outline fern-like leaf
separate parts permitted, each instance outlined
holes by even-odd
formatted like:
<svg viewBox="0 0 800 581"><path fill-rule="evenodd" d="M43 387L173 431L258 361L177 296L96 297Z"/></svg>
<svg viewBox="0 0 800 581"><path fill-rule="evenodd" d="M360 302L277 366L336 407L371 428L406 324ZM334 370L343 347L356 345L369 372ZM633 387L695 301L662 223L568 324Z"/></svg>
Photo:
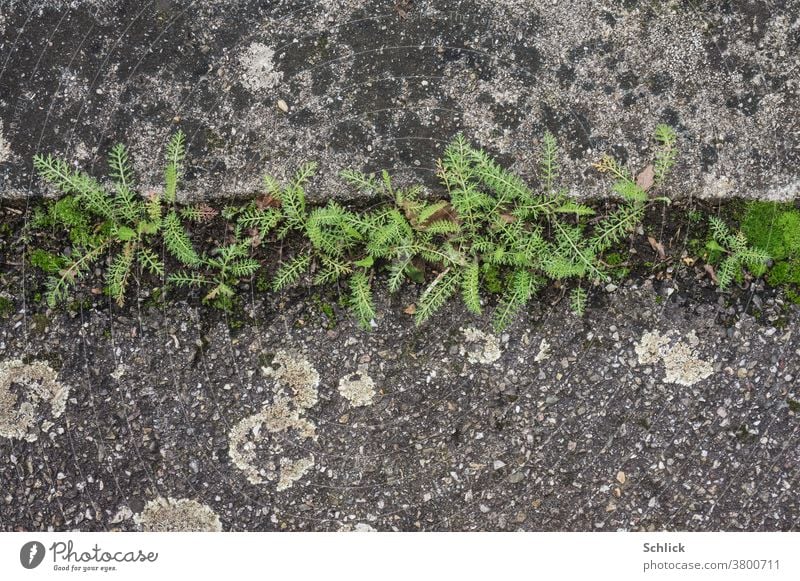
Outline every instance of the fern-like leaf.
<svg viewBox="0 0 800 581"><path fill-rule="evenodd" d="M557 158L558 154L558 148L556 140L552 133L548 131L544 133L542 145L540 168L540 178L546 193L550 193L554 191L555 186L559 171Z"/></svg>
<svg viewBox="0 0 800 581"><path fill-rule="evenodd" d="M138 260L143 269L155 275L163 276L164 272L164 265L155 252L148 248L140 248L138 254Z"/></svg>
<svg viewBox="0 0 800 581"><path fill-rule="evenodd" d="M164 240L167 248L174 258L183 264L190 267L197 267L203 262L192 245L188 235L184 229L176 212L172 210L165 216L163 226Z"/></svg>
<svg viewBox="0 0 800 581"><path fill-rule="evenodd" d="M588 296L586 291L582 287L578 286L578 287L573 288L570 294L570 307L573 312L580 317L584 316L588 300Z"/></svg>
<svg viewBox="0 0 800 581"><path fill-rule="evenodd" d="M359 270L354 273L350 278L350 306L357 319L359 326L366 330L370 330L376 314L372 296L372 292L367 274Z"/></svg>
<svg viewBox="0 0 800 581"><path fill-rule="evenodd" d="M423 293L418 301L415 319L417 325L420 325L444 305L447 300L454 294L458 287L461 279L460 271L457 269L448 268L440 273L428 286Z"/></svg>
<svg viewBox="0 0 800 581"><path fill-rule="evenodd" d="M122 251L116 255L108 269L106 275L106 291L109 296L115 300L119 307L124 306L124 298L128 285L135 256L135 246L131 241L123 246Z"/></svg>
<svg viewBox="0 0 800 581"><path fill-rule="evenodd" d="M170 204L175 203L179 177L180 177L181 165L185 156L185 134L180 130L173 135L168 143L166 150L165 187L164 198L167 203Z"/></svg>
<svg viewBox="0 0 800 581"><path fill-rule="evenodd" d="M511 277L505 293L495 313L493 323L495 331L499 332L506 328L511 322L516 314L527 304L540 285L540 281L525 269L521 269L514 272Z"/></svg>
<svg viewBox="0 0 800 581"><path fill-rule="evenodd" d="M654 169L654 179L656 184L662 184L677 160L677 150L676 146L677 138L677 134L673 128L665 124L660 124L656 126L654 133L654 139L658 142L659 146L655 154Z"/></svg>
<svg viewBox="0 0 800 581"><path fill-rule="evenodd" d="M461 283L462 289L462 297L465 305L469 311L475 314L481 314L482 310L480 300L480 269L477 262L473 262L463 269L462 279Z"/></svg>
<svg viewBox="0 0 800 581"><path fill-rule="evenodd" d="M310 263L310 256L307 254L302 254L286 262L282 263L275 275L272 286L274 291L279 291L293 284L308 270Z"/></svg>

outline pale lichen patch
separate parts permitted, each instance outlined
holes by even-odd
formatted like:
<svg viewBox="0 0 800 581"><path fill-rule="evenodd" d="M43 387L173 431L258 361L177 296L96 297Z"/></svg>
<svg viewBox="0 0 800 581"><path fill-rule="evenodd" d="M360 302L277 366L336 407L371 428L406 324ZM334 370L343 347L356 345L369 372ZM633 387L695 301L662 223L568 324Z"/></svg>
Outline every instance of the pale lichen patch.
<svg viewBox="0 0 800 581"><path fill-rule="evenodd" d="M318 388L320 381L320 377L317 371L305 357L294 355L283 350L279 350L275 355L272 362L272 366L262 368L262 372L265 376L274 378L279 388L286 387L291 389L294 403L303 410L314 406L318 400ZM280 388L276 391L280 395Z"/></svg>
<svg viewBox="0 0 800 581"><path fill-rule="evenodd" d="M670 330L662 335L657 331L648 332L643 335L639 343L634 346L640 364L647 365L657 363L659 360L663 362L665 369L664 383L673 383L686 386L690 386L711 376L714 370L711 363L699 358L694 348L699 345L699 340L693 330L682 339L674 339L680 335L676 330Z"/></svg>
<svg viewBox="0 0 800 581"><path fill-rule="evenodd" d="M339 393L355 407L372 405L376 392L374 380L367 373L367 365L359 366L359 371L340 378L338 388Z"/></svg>
<svg viewBox="0 0 800 581"><path fill-rule="evenodd" d="M0 163L2 163L10 160L11 154L10 146L4 137L2 123L0 123Z"/></svg>
<svg viewBox="0 0 800 581"><path fill-rule="evenodd" d="M376 528L366 523L357 523L353 524L348 523L340 525L339 532L378 532Z"/></svg>
<svg viewBox="0 0 800 581"><path fill-rule="evenodd" d="M539 363L544 361L550 358L551 354L551 346L546 339L542 339L540 343L539 349L537 353L534 358L534 362Z"/></svg>
<svg viewBox="0 0 800 581"><path fill-rule="evenodd" d="M147 532L221 532L222 526L219 517L210 507L193 500L158 497L147 503L141 513L134 516L134 520L141 530Z"/></svg>
<svg viewBox="0 0 800 581"><path fill-rule="evenodd" d="M314 465L313 455L305 455L298 459L291 459L286 456L286 448L293 434L295 441L301 442L311 439L316 439L316 426L310 421L300 416L300 412L292 407L286 398L278 398L273 404L265 406L259 413L246 417L236 424L229 434L229 456L233 464L243 472L250 483L255 485L278 480L278 491L288 488L310 468Z"/></svg>
<svg viewBox="0 0 800 581"><path fill-rule="evenodd" d="M59 418L64 412L70 388L57 381L57 373L44 362L38 361L26 364L19 360L0 362L0 436L35 441L39 435L36 424L42 413L40 408L45 403L49 404L52 418ZM47 429L54 424L44 418L39 425L40 429ZM18 406L18 395L12 391L12 386L16 386L24 399Z"/></svg>
<svg viewBox="0 0 800 581"><path fill-rule="evenodd" d="M282 81L283 73L275 69L273 60L276 52L270 47L260 43L252 43L240 57L240 62L243 72L241 79L243 85L253 92L258 92L270 89L278 85Z"/></svg>
<svg viewBox="0 0 800 581"><path fill-rule="evenodd" d="M280 473L277 488L279 492L289 488L307 472L314 466L314 459L313 454L309 456L294 460L285 457L280 459Z"/></svg>
<svg viewBox="0 0 800 581"><path fill-rule="evenodd" d="M464 338L464 342L460 348L461 356L466 355L470 363L477 364L490 364L498 360L502 356L502 351L499 340L496 336L491 335L477 329L469 327L461 329Z"/></svg>

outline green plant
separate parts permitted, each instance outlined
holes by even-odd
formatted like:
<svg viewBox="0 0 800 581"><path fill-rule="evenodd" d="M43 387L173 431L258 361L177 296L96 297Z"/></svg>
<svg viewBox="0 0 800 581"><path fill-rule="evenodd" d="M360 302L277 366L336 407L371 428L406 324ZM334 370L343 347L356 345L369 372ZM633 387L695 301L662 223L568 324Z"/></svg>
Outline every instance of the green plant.
<svg viewBox="0 0 800 581"><path fill-rule="evenodd" d="M774 262L768 274L768 280L773 286L792 285L800 285L800 211L791 205L773 202L751 201L746 205L744 215L741 221L741 229L751 244L762 249L770 255ZM762 271L754 274L763 274Z"/></svg>
<svg viewBox="0 0 800 581"><path fill-rule="evenodd" d="M533 190L517 176L502 168L484 152L473 148L459 135L447 149L438 167L438 174L449 195L449 202L435 209L440 212L446 209L446 217L436 231L442 236L437 252L421 254L426 261L434 264L438 273L422 293L417 308L417 322L423 322L459 290L467 309L476 313L481 313L481 274L491 269L502 277L502 295L494 316L494 327L499 330L507 326L516 314L548 280L576 279L588 282L609 280L608 268L601 257L638 225L650 200L646 190L610 157L605 157L595 166L602 172L611 174L615 178L613 189L622 199L616 210L597 220L594 210L567 197L558 182L558 150L553 135L545 134L542 145L539 188ZM659 134L660 152L669 149L670 153L661 156L659 181L663 179L674 161L674 140L662 129ZM583 313L587 299L587 291L581 286L571 294L570 303L576 313Z"/></svg>
<svg viewBox="0 0 800 581"><path fill-rule="evenodd" d="M46 273L51 274L57 273L66 266L66 261L64 257L52 253L39 248L31 250L29 257L29 260L31 264Z"/></svg>
<svg viewBox="0 0 800 581"><path fill-rule="evenodd" d="M216 248L212 251L210 256L203 256L194 267L198 272L183 270L169 275L168 282L180 287L207 287L208 291L203 298L203 302L208 302L224 310L231 310L236 293L236 288L242 279L251 277L260 269L261 263L251 256L252 239L237 239L233 242Z"/></svg>
<svg viewBox="0 0 800 581"><path fill-rule="evenodd" d="M598 216L594 209L569 197L560 180L558 144L550 133L543 136L538 184L533 187L457 135L437 164L437 175L447 195L437 199L418 185L397 188L387 171L378 176L347 170L340 175L351 186L379 200L369 211L358 211L333 201L315 208L307 201L306 188L317 166L304 163L285 185L266 175L263 194L249 203L228 205L219 212L206 203L180 207L175 201L185 152L182 132L173 136L168 145L163 192L141 196L135 192L127 152L121 144L110 150L111 185L108 189L84 172L74 171L63 161L37 155L34 164L41 175L66 195L34 216L35 226L66 229L73 248L69 254L57 255L40 248L31 253L31 262L51 274L47 298L51 304L67 295L67 290L94 265L105 263L105 291L122 305L131 278L145 272L164 277L166 254L181 266L166 279L175 286L204 288L203 301L230 310L243 280L252 278L257 289L279 291L306 279L318 285L340 283L348 290L343 301L364 329L373 328L376 315L373 286L383 272L389 292L397 292L405 282L424 285L415 306L417 324L423 323L456 294L470 311L479 315L490 302L496 302L493 317L496 330L504 329L539 290L552 280L569 289L569 303L575 313L583 315L592 285L627 271L618 245L640 224L648 204L666 199L652 196L665 179L676 160L676 135L669 127L658 126L654 134L656 149L653 164L635 177L608 155L594 166L613 178L612 190L619 196L610 211ZM189 236L186 224L209 224L213 221L223 224L224 237L205 253L198 253ZM270 282L260 269L278 243L281 256Z"/></svg>
<svg viewBox="0 0 800 581"><path fill-rule="evenodd" d="M13 312L15 307L13 301L5 297L0 296L0 318L6 318L10 316Z"/></svg>
<svg viewBox="0 0 800 581"><path fill-rule="evenodd" d="M709 221L712 238L707 245L711 251L719 253L723 256L716 272L717 283L723 291L734 281L740 281L743 277L743 271L745 267L755 274L762 273L771 259L770 255L765 251L750 245L746 236L741 230L734 235L722 219L712 216Z"/></svg>
<svg viewBox="0 0 800 581"><path fill-rule="evenodd" d="M177 212L176 194L184 153L184 134L178 131L171 139L167 147L164 191L144 196L136 192L127 151L123 145L117 143L109 153L111 187L105 187L85 172L73 170L66 162L50 156L35 155L34 166L42 178L56 187L66 196L50 206L46 213L40 213L35 223L41 225L59 226L66 229L73 246L70 253L56 258L40 253L35 256L39 265L52 272L58 264L58 271L50 276L47 285L46 301L52 306L68 296L68 289L89 272L91 267L107 256L109 261L105 274L105 292L120 305L124 305L125 295L133 276L142 271L157 275L164 275L164 264L157 251L162 240L172 256L186 266L195 267L203 262L192 245Z"/></svg>

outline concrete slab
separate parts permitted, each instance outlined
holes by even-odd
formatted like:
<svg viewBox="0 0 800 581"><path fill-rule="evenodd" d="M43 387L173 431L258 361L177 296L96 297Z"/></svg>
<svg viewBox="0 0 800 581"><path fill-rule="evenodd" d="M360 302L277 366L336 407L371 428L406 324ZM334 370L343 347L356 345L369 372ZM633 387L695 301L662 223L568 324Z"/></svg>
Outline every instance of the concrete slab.
<svg viewBox="0 0 800 581"><path fill-rule="evenodd" d="M38 152L55 153L102 176L104 154L115 141L130 143L136 167L148 188L159 182L161 150L170 132L180 126L188 133L191 163L185 198L249 195L258 189L262 171L283 175L302 160L319 160L322 171L312 191L317 198L357 196L335 177L341 168L388 169L406 180L423 180L433 186L433 163L447 141L460 130L526 177L535 178L537 145L545 129L556 133L564 149L565 181L576 195L599 195L606 189L589 164L608 151L636 167L648 156L648 136L658 121L677 127L684 152L671 193L676 196L793 198L800 187L800 3L794 0L765 3L741 0L644 2L625 0L547 2L530 0L436 2L323 0L310 2L128 1L3 0L0 4L0 195L9 198L41 193L31 174L31 157Z"/></svg>

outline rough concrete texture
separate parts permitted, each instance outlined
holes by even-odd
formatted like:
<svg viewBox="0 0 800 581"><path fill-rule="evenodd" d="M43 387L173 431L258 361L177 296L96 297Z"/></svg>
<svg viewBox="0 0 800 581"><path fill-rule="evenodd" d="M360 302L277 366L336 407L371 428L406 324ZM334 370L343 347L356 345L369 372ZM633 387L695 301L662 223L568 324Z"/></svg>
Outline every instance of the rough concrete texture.
<svg viewBox="0 0 800 581"><path fill-rule="evenodd" d="M796 530L800 524L799 484L800 314L759 288L731 304L698 296L682 284L649 280L597 295L585 318L578 319L553 295L538 302L500 337L490 331L489 316L470 319L459 304L450 304L421 329L402 308L416 298L411 291L392 298L379 292L377 330L363 333L345 314L331 330L329 317L303 291L252 302L242 322L178 302L164 309L144 304L127 310L78 308L73 314L12 314L0 327L0 359L48 359L62 381L72 386L64 415L36 442L1 437L0 530L137 530L137 524L168 527L176 519L189 527L220 522L223 530ZM289 392L285 375L261 372L280 365L304 371L292 378L318 379L314 403ZM352 401L340 381L360 369L369 371L371 397ZM682 366L665 362L683 344ZM688 368L691 381L675 381ZM158 498L186 499L179 506ZM465 348L465 328L474 340ZM154 520L163 511L171 521Z"/></svg>
<svg viewBox="0 0 800 581"><path fill-rule="evenodd" d="M170 133L180 126L188 133L191 164L185 197L253 194L264 170L282 176L302 160L319 160L322 174L312 188L315 197L356 197L335 176L341 168L389 169L405 179L432 183L433 161L459 130L529 179L536 175L536 148L545 129L554 132L562 144L566 181L575 195L594 195L605 190L589 164L608 151L634 167L641 167L649 152L648 136L658 121L678 128L683 154L672 196L796 197L800 183L800 3L795 0L640 1L636 0L565 1L517 0L438 2L415 0L226 1L0 0L0 196L21 196L42 191L31 175L31 157L38 152L54 153L102 175L106 150L117 141L129 143L142 179L151 188L160 180L161 150Z"/></svg>

